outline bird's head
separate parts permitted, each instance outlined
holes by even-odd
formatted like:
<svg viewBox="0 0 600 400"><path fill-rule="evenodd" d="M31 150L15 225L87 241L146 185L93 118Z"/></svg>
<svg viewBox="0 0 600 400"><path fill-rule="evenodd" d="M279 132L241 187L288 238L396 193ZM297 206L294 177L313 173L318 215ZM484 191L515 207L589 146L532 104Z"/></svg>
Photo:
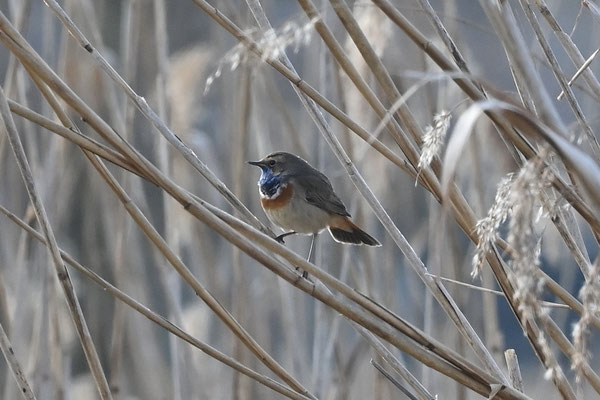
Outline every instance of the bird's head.
<svg viewBox="0 0 600 400"><path fill-rule="evenodd" d="M299 157L287 152L276 152L268 155L259 161L248 161L249 164L260 167L263 173L261 179L276 176L282 177L288 175L296 174L299 169L309 165Z"/></svg>

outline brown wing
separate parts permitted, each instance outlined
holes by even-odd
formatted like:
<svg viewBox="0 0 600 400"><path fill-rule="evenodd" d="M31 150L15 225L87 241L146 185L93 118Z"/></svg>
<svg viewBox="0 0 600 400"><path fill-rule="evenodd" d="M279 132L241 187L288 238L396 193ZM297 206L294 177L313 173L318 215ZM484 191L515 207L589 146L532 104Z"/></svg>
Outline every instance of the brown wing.
<svg viewBox="0 0 600 400"><path fill-rule="evenodd" d="M308 174L297 175L293 177L301 187L305 187L305 197L308 202L326 211L343 216L350 216L343 203L335 193L330 182L325 175L314 169L312 174Z"/></svg>

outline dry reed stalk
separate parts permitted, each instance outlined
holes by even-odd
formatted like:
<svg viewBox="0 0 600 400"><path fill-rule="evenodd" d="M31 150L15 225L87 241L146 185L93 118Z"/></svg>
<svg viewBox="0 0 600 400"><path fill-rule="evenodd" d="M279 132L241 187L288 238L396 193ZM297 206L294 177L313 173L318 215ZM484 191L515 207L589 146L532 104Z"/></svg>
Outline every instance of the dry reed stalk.
<svg viewBox="0 0 600 400"><path fill-rule="evenodd" d="M165 122L170 121L167 108L168 100L167 80L168 72L168 45L169 37L167 27L167 21L166 6L164 0L153 0L154 36L157 68L154 91L158 117ZM174 400L193 396L192 384L189 379L189 375L198 373L194 369L188 353L184 351L175 337L170 337L169 342L171 366L171 377L173 384L173 396ZM160 274L165 293L168 299L170 313L178 324L183 324L183 305L175 271L165 271ZM164 191L162 195L163 207L162 212L166 229L165 237L168 245L173 249L182 249L181 237L178 233L173 201ZM158 136L155 141L155 151L157 155L157 166L166 175L171 175L172 167L170 163L167 142ZM144 17L140 16L138 20Z"/></svg>
<svg viewBox="0 0 600 400"><path fill-rule="evenodd" d="M204 202L200 199L190 195L188 192L165 180L165 176L155 176L155 171L151 166L147 164L147 160L140 158L136 152L126 148L128 144L115 142L118 150L123 154L128 156L121 156L134 167L142 171L140 175L147 179L158 183L159 188L164 188L166 192L177 198L182 204L187 205L187 199L191 198L195 202L201 205L205 205L209 211L225 220L242 232L245 230L239 228L239 221L229 220L230 216L221 213L221 211ZM572 216L568 213L564 213L554 222L559 230L567 247L571 250L575 259L585 273L587 271L584 267L586 257L583 243L582 236ZM489 115L494 121L501 134L510 139L504 142L509 146L513 146L513 143L520 148L527 157L534 157L535 153L527 141L522 140L520 136L521 132L511 132L512 122L506 122L517 117L513 115L508 114L504 111L501 111L497 108L490 108ZM588 223L594 231L598 231L597 221L593 214L592 208L588 200L594 201L595 196L593 194L589 197L582 197L574 191L567 188L559 177L555 182L555 187L563 192L577 208L584 217L583 224ZM453 196L454 206L456 210L456 217L462 227L472 240L477 240L477 236L470 232L475 222L474 214L468 208L468 204L464 200L460 192L453 192ZM510 274L505 270L500 257L495 252L494 248L490 261L503 290L508 294L515 289L511 287ZM555 282L550 280L546 284L547 287L570 304L573 309L585 312L584 306L580 303L567 291ZM380 309L366 305L362 306L379 316L382 320L386 320L393 326L397 325L398 321L393 319L396 317L386 309ZM583 176L584 185L578 187L579 189L585 186L590 186L589 190L594 193L596 182L588 176L584 175L581 166L576 166L571 172L572 177L578 179L580 175ZM519 303L509 300L521 323L525 325L531 340L535 343L535 335L538 335L539 331L537 326L532 327L527 325L527 319L519 317L518 312ZM381 298L376 290L377 286L373 286L372 279L379 279L376 274L367 275L368 283L364 289L362 284L354 283L358 287L378 299ZM191 210L199 218L215 227L220 226L221 233L227 235L227 229L223 226L219 225L206 214L199 213L199 210ZM357 279L361 280L365 277L364 270L368 271L375 266L368 259L365 261L367 264L366 269L361 266L361 273L355 274ZM539 326L548 332L552 332L553 329L557 328L552 320L546 320ZM514 249L501 240L497 240L496 245L505 250L509 256L513 254ZM277 266L274 263L269 266L276 273L285 275L284 268L288 268L291 266L282 264ZM243 247L245 246L246 251L252 251L252 247L247 245L234 236L229 235L227 239ZM330 344L337 340L337 330L331 333L327 348L334 348L338 355L340 350L334 347ZM535 98L524 84L521 89L524 97L531 99ZM553 190L547 190L548 199L546 201L552 205L556 194ZM532 127L526 123L521 122L519 130L532 131ZM315 297L319 298L319 296L326 301L330 301L329 294L323 293L318 293ZM257 246L270 246L269 240L263 238ZM427 186L427 182L422 181L428 189L435 193L439 191L438 187ZM491 383L489 394L495 393L500 388ZM523 78L521 72L515 70L515 79L520 81ZM355 318L358 314L345 310L344 315ZM503 98L502 96L486 87L486 90L491 90L487 93L494 93L495 97ZM540 277L544 277L544 273L537 269L534 273ZM553 335L554 339L560 344L561 340L560 335ZM255 314L255 318L262 318L265 311ZM590 324L597 324L598 320L591 317ZM568 342L563 341L561 347L564 351ZM95 120L96 128L102 128L100 122ZM462 78L468 80L473 79L463 73ZM376 396L384 395L382 391L378 388ZM477 81L472 81L476 88L481 88ZM535 109L535 103L531 100L531 109ZM348 386L340 389L348 393ZM274 249L272 253L279 254L280 250ZM563 130L559 128L553 128L559 133ZM302 281L292 283L302 286ZM30 142L28 150L34 150ZM321 86L319 94L325 93ZM76 104L77 102L71 99L70 104ZM343 302L336 305L343 308ZM411 171L407 169L405 172L414 173L414 170ZM502 125L500 119L504 119L504 125ZM434 179L433 185L439 185ZM396 343L398 339L393 338L392 341ZM419 252L419 245L414 248ZM102 132L109 137L111 136L106 132ZM377 384L380 387L381 378ZM43 159L40 166L44 166ZM300 312L304 310L296 310L294 312ZM396 129L390 125L391 130ZM421 53L426 55L426 50ZM142 198L141 206L144 207ZM568 154L570 150L564 150ZM586 194L582 190L580 194ZM211 287L215 283L210 282ZM473 92L474 97L478 94ZM378 334L385 334L380 331ZM311 77L307 75L307 80ZM532 120L537 120L534 116ZM440 356L444 353L440 351ZM526 133L530 136L531 132ZM571 158L566 157L567 161ZM514 126L518 126L517 122ZM595 379L593 377L587 379ZM271 80L266 81L271 83ZM52 83L57 85L57 82ZM507 128L510 128L504 133ZM385 273L381 270L380 273ZM318 389L319 393L322 390ZM132 192L136 195L138 193ZM347 385L352 383L345 383ZM434 164L433 168L436 168ZM467 87L467 85L462 86Z"/></svg>
<svg viewBox="0 0 600 400"><path fill-rule="evenodd" d="M368 341L371 346L375 348L377 354L381 356L396 373L404 379L415 392L419 399L426 400L434 400L435 398L424 386L421 382L419 382L401 362L382 344L378 341L374 335L365 329L359 329L359 333Z"/></svg>
<svg viewBox="0 0 600 400"><path fill-rule="evenodd" d="M407 397L411 400L416 400L419 399L415 396L396 379L379 364L371 359L371 364L384 376L391 382Z"/></svg>
<svg viewBox="0 0 600 400"><path fill-rule="evenodd" d="M577 350L562 331L552 322L549 316L545 315L541 318L549 334L562 351L570 360L573 365L576 365L579 374L583 375L593 388L595 391L600 393L600 378L590 366L586 359L579 358L580 354L578 354Z"/></svg>
<svg viewBox="0 0 600 400"><path fill-rule="evenodd" d="M555 126L564 129L564 125L551 99L551 96L547 92L529 54L528 47L516 22L515 17L510 4L497 2L496 4L488 3L482 1L481 4L496 33L501 41L516 75L520 79L523 86L523 90L527 91L535 107L535 111L539 118L551 126Z"/></svg>
<svg viewBox="0 0 600 400"><path fill-rule="evenodd" d="M388 103L393 104L402 96L384 65L379 56L369 41L344 0L330 0L330 4L344 26L350 37L355 44L369 68L386 94ZM397 110L399 115L399 121L411 136L415 144L419 145L422 137L423 133L412 112L406 103L402 103ZM405 138L409 144L410 139Z"/></svg>
<svg viewBox="0 0 600 400"><path fill-rule="evenodd" d="M16 356L14 353L12 346L1 323L0 324L0 348L8 366L11 371L16 382L20 389L19 391L24 399L29 400L34 400L36 397L32 390Z"/></svg>
<svg viewBox="0 0 600 400"><path fill-rule="evenodd" d="M505 294L503 292L474 285L469 284L458 280L444 277L433 274L429 274L433 277L435 277L443 281L453 283L457 285L461 286L486 293L493 294L497 296L505 297ZM558 308L571 309L567 304L553 303L555 302L542 301L541 304L543 307L552 308Z"/></svg>
<svg viewBox="0 0 600 400"><path fill-rule="evenodd" d="M386 1L378 0L376 2L388 16L394 20L415 42L420 44L423 49L443 68L453 69L451 66L434 47L428 44L426 39L395 9ZM457 84L463 88L467 93L475 98L479 97L474 90L474 88L469 86L464 80L457 80ZM584 210L586 206L581 204L581 202L575 201L576 207L582 213L586 216L586 220L594 220L593 214ZM502 270L494 266L497 278L502 276L497 274L503 274ZM500 284L508 290L509 286L508 282ZM494 121L497 122L497 117L492 116Z"/></svg>
<svg viewBox="0 0 600 400"><path fill-rule="evenodd" d="M102 128L102 122L97 119L93 114L90 114L88 110L84 107L78 106L84 113L89 115L90 117L90 121L93 121L97 128L101 128L102 129L99 130L104 131ZM69 95L71 99L75 99L73 97ZM66 92L62 92L68 94L68 89Z"/></svg>
<svg viewBox="0 0 600 400"><path fill-rule="evenodd" d="M586 7L589 10L596 21L600 21L600 8L594 3L587 0L582 0L582 5Z"/></svg>
<svg viewBox="0 0 600 400"><path fill-rule="evenodd" d="M323 96L311 86L303 80L293 71L276 59L267 58L265 61L272 66L299 89L320 106L326 110L333 116L353 131L367 143L400 168L407 171L412 169L407 163L363 128L358 125L337 107ZM202 0L194 0L195 3L227 30L235 37L252 51L261 57L264 53L262 48L223 14L212 6L207 2Z"/></svg>
<svg viewBox="0 0 600 400"><path fill-rule="evenodd" d="M60 257L56 240L43 205L38 197L33 177L22 145L11 115L7 100L2 89L0 87L0 111L2 122L26 187L31 202L35 210L38 221L49 244L48 249L49 255L54 265L58 280L62 287L72 320L74 324L82 346L99 394L102 399L111 399L110 390L94 345L68 272Z"/></svg>
<svg viewBox="0 0 600 400"><path fill-rule="evenodd" d="M62 259L72 267L100 286L121 302L137 312L143 315L151 321L159 325L181 339L202 351L211 357L238 371L268 387L290 398L294 399L303 400L308 398L297 393L270 378L258 373L238 362L232 358L190 335L174 324L167 319L154 312L125 293L110 283L88 268L77 262L74 258L64 251L60 250ZM41 242L47 245L47 243L42 235L36 231L15 215L0 205L0 211L7 217L25 231Z"/></svg>
<svg viewBox="0 0 600 400"><path fill-rule="evenodd" d="M504 353L508 369L509 377L514 388L522 392L523 392L523 382L518 361L518 358L514 349L507 349Z"/></svg>
<svg viewBox="0 0 600 400"><path fill-rule="evenodd" d="M600 157L600 146L575 97L573 92L570 87L568 80L562 71L548 41L543 34L539 23L528 0L519 0L520 4L525 13L529 22L535 33L537 39L544 53L552 68L552 70L564 93L577 119L582 130L584 131L593 152L597 158Z"/></svg>
<svg viewBox="0 0 600 400"><path fill-rule="evenodd" d="M32 122L41 127L55 133L82 148L116 165L137 175L141 174L123 155L104 145L76 131L67 128L43 116L20 104L8 98L10 110L17 115L27 119ZM150 179L146 175L145 179Z"/></svg>
<svg viewBox="0 0 600 400"><path fill-rule="evenodd" d="M227 325L236 332L255 354L260 354L259 358L268 365L279 375L286 381L291 383L298 390L308 393L302 386L274 361L272 357L265 352L261 348L241 327L235 320L210 294L194 277L181 261L174 255L160 236L156 234L153 227L142 217L138 209L130 203L125 203L130 205L128 210L138 217L137 221L149 229L147 232L155 242L161 251L166 252L168 260L173 263L177 270L194 289L197 294L205 300L218 315L223 318ZM73 94L71 94L70 89L62 84L59 79L59 84L63 85L63 87L77 103L81 105L86 114L103 128L99 131L107 133L111 136L115 134L103 127L105 122L102 120ZM153 169L154 175L160 175L164 179L166 178L155 167L146 162L143 165L142 169L147 171L149 168ZM54 109L60 116L61 111L58 105L54 103ZM133 159L142 159L142 156L137 153L134 153ZM64 124L68 124L72 127L65 115L62 120ZM134 151L132 146L122 150ZM93 160L93 156L89 155L88 159ZM102 175L109 179L111 175ZM120 186L111 186L112 188L116 189ZM119 142L113 141L113 145Z"/></svg>
<svg viewBox="0 0 600 400"><path fill-rule="evenodd" d="M546 273L540 269L536 272L539 276L539 279L548 287L550 291L566 304L568 305L570 309L580 315L584 312L582 303L581 303L572 295L565 289L556 282L549 277ZM596 328L596 329L600 330L600 318L593 316L592 315L590 321Z"/></svg>
<svg viewBox="0 0 600 400"><path fill-rule="evenodd" d="M587 253L582 233L573 214L570 210L565 210L560 204L560 200L555 192L551 191L545 191L541 196L541 200L545 209L549 212L556 228L585 278L588 274L588 267L590 264L589 256Z"/></svg>
<svg viewBox="0 0 600 400"><path fill-rule="evenodd" d="M439 49L433 44L419 31L414 26L411 22L390 3L386 0L374 0L375 4L382 9L391 20L401 29L441 68L445 71L455 72L456 70L451 61L445 57ZM592 212L579 199L576 193L567 188L567 184L558 177L553 183L559 191L592 226L597 234L600 232L600 223ZM511 128L507 125L505 120L501 116L494 113L493 109L486 109L486 113L495 124L502 129L503 134L507 135L519 150L528 158L532 157L535 153L530 144L526 142ZM454 76L450 75L456 83L472 100L479 101L485 100L485 94L480 92L477 86L469 79L465 79L464 74ZM465 232L470 235L471 229Z"/></svg>
<svg viewBox="0 0 600 400"><path fill-rule="evenodd" d="M598 49L595 51L590 55L573 75L570 79L568 83L569 86L573 86L576 80L586 71L587 71L591 64L593 62L600 51L600 49ZM560 91L562 92L557 96L556 100L561 100L564 96L564 91Z"/></svg>
<svg viewBox="0 0 600 400"><path fill-rule="evenodd" d="M298 392L310 398L315 398L265 351L261 347L238 322L199 281L195 278L187 267L171 249L151 224L147 220L135 204L106 168L99 160L91 156L90 160L118 197L125 207L127 211L148 237L188 284L193 288L196 293L223 321L242 342L268 367Z"/></svg>
<svg viewBox="0 0 600 400"><path fill-rule="evenodd" d="M120 303L116 303L115 308L111 332L110 355L109 359L110 371L109 384L112 392L115 397L119 396L122 391L122 386L124 357L125 339L124 335L126 318L125 309ZM116 234L116 244L113 273L117 284L123 281L125 272L124 267L128 240L127 240L130 229L131 222L125 218L120 218ZM66 260L65 254L60 253L64 260Z"/></svg>
<svg viewBox="0 0 600 400"><path fill-rule="evenodd" d="M315 27L336 60L354 84L361 94L379 116L382 119L387 116L391 116L374 92L368 85L352 62L345 53L341 45L338 43L330 29L322 22L319 11L311 0L298 0L308 17L316 21ZM398 123L394 118L387 118L386 127L392 137L400 147L403 152L411 162L409 169L403 168L410 174L416 176L416 150ZM404 103L399 104L400 108Z"/></svg>
<svg viewBox="0 0 600 400"><path fill-rule="evenodd" d="M245 162L250 134L250 123L252 103L251 95L252 91L252 66L244 65L239 81L240 91L238 106L240 108L237 134L235 138L232 171L232 188L234 193L238 193L240 200L245 203L245 199L243 191L246 166ZM233 288L232 300L233 306L233 313L241 318L250 314L248 305L246 304L249 292L248 287L249 274L245 271L242 261L242 255L238 247L232 246ZM248 396L248 380L243 380L241 375L237 374L234 381L234 400L246 400ZM244 354L242 348L237 341L234 345L236 359L244 361ZM245 324L249 323L249 318L244 318L240 321ZM291 323L292 330L297 329L295 321Z"/></svg>
<svg viewBox="0 0 600 400"><path fill-rule="evenodd" d="M487 368L503 381L507 380L475 332L459 310L453 306L446 296L432 279L426 275L426 268L379 202L366 183L352 162L347 156L340 143L330 131L328 125L314 103L308 98L308 94L298 91L298 94L329 145L338 159L342 164L355 185L363 195L399 247L409 260L411 265L436 297L439 302ZM229 28L235 30L237 39L251 41L229 21L219 13L211 13L205 2L196 1L201 7L220 22L225 22ZM259 3L254 1L249 1L250 8L262 29L266 31L271 28ZM287 69L293 68L282 52L282 62ZM292 74L296 72L291 69Z"/></svg>
<svg viewBox="0 0 600 400"><path fill-rule="evenodd" d="M458 68L463 72L469 75L471 74L466 62L458 47L432 6L428 0L418 0L421 7L425 12L432 25L436 30L439 36L452 56Z"/></svg>
<svg viewBox="0 0 600 400"><path fill-rule="evenodd" d="M15 84L19 79L17 65L17 58L11 54L6 70L5 81L4 79L3 88L7 96L12 96L13 92ZM26 0L21 3L21 7L15 12L14 21L15 27L20 31L27 27L24 25L27 23L31 8L32 0Z"/></svg>
<svg viewBox="0 0 600 400"><path fill-rule="evenodd" d="M441 368L454 377L455 374L449 372L449 370L441 364L437 363L432 358L425 356L425 353L423 353L419 350L405 345L401 345L402 348L406 349L405 351L409 352L409 353L417 356L424 360L427 364L432 366L435 368ZM300 283L295 277L289 276L285 270L279 270L279 274L283 277L287 279L288 281L293 282L297 285L306 290L313 293L313 295L316 295L313 285L307 287L300 285L301 281ZM188 204L187 209L195 215L200 216L197 212L201 210L196 207L200 205L195 206L194 204L198 204L192 198L188 198L188 200L186 200L186 204ZM386 331L381 331L381 327L376 324L374 326L371 322L371 330L375 329L376 333L377 331L380 336ZM317 297L323 301L327 301L327 299L331 297L322 293ZM270 264L264 259L265 255L263 254L262 262L266 264L267 267L273 267L272 260ZM338 303L336 309L341 310L346 309ZM401 338L396 338L395 342L398 344L403 343L403 340L397 341ZM254 252L250 254L254 257L258 257L259 253ZM471 387L478 388L478 385L472 386L473 382L468 380L465 382L470 382ZM438 349L442 348L441 344L438 344L433 347ZM460 380L464 381L464 377L462 379L460 373L456 378ZM248 252L248 247L244 245L240 246ZM389 332L383 336L385 337L389 336L391 332L387 331ZM234 239L230 235L225 237L230 239ZM451 354L444 350L445 355ZM306 262L300 257L301 262L304 263ZM207 217L210 217L210 215L203 214ZM305 270L306 268L305 264L300 264L303 265ZM273 241L268 239L268 243ZM244 243L238 243L239 246ZM351 317L356 314L350 314ZM479 387L480 388L475 390L483 390ZM213 220L213 224L217 221ZM239 220L238 223L242 223ZM224 233L226 231L220 231ZM314 274L314 271L310 272ZM329 301L333 301L330 298ZM410 332L414 332L414 329ZM284 249L287 251L287 249L283 248ZM158 171L155 172L158 173Z"/></svg>
<svg viewBox="0 0 600 400"><path fill-rule="evenodd" d="M563 31L563 30L544 0L534 0L540 12L552 30L573 63L577 67L584 65L586 61L577 46L572 40L570 35ZM586 68L583 72L583 77L588 87L592 92L596 99L600 99L600 84L592 71Z"/></svg>
<svg viewBox="0 0 600 400"><path fill-rule="evenodd" d="M139 96L92 45L55 0L45 0L48 5L67 28L69 32L79 44L91 54L94 59L113 81L117 83L131 101L133 101L140 112L149 119L157 130L168 140L170 144L178 150L193 167L215 187L242 215L265 232L272 233L269 229L262 224L237 198L227 187L197 156L192 149L187 146L179 137L173 133L161 118L153 110L142 96Z"/></svg>
<svg viewBox="0 0 600 400"><path fill-rule="evenodd" d="M430 349L441 357L450 360L453 364L473 373L478 370L465 359L391 312L330 275L324 271L309 263L303 258L241 221L211 206L211 210L222 219L235 228L252 238L253 243L259 243L266 248L280 255L297 267L308 272L312 276L316 277L329 287L333 288L367 309L382 320L393 325L395 329L399 330L416 342ZM330 295L320 290L321 285L309 286L311 294L320 300L325 302L351 319L358 322L370 331L428 365L447 375L451 371L445 368L439 369L442 365L435 362L433 358L427 356L417 347L407 345L403 338L391 333L387 327L380 324L375 326L371 324L370 319L367 315L359 314L357 308L348 308L343 303L339 303L337 298L332 299ZM300 283L304 281L295 281L294 284L303 290L308 289ZM453 373L447 376L457 379L461 376ZM483 376L488 375L479 369L478 375ZM356 320L358 315L362 316Z"/></svg>
<svg viewBox="0 0 600 400"><path fill-rule="evenodd" d="M591 171L598 169L591 160L586 159L587 155L578 150L571 144L545 127L542 126L528 117L521 111L511 105L503 105L502 109L509 118L513 126L518 127L531 135L535 135L543 138L547 141L562 155L562 159L569 165L574 174L584 182L584 187L597 188L597 179ZM553 371L557 372L558 366L542 337L536 334L536 342L531 342L540 349L539 358ZM556 333L558 329L552 320L543 313L536 312L536 317L541 319L545 328L568 355L569 351L565 343ZM570 396L569 387L564 385L565 379L560 371L556 383L565 396ZM533 326L530 322L532 318L525 309L516 312L520 317L525 319L524 327L528 325ZM460 121L456 128L459 132L469 132L460 124L465 121ZM596 377L587 375L588 380L595 386ZM535 307L536 302L527 302ZM557 378L553 372L552 379ZM524 292L530 292L526 288ZM449 152L451 147L449 144Z"/></svg>

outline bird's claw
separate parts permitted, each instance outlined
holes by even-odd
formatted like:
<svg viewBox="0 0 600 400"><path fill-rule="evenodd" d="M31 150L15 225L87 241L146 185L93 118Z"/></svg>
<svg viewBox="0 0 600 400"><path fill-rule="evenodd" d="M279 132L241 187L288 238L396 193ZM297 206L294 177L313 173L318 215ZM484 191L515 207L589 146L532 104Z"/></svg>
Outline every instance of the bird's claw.
<svg viewBox="0 0 600 400"><path fill-rule="evenodd" d="M302 272L301 274L302 278L307 279L308 279L308 272L304 270L303 271L300 267L296 267L296 271L299 272L301 271Z"/></svg>
<svg viewBox="0 0 600 400"><path fill-rule="evenodd" d="M295 231L291 231L282 234L276 237L275 240L283 244L285 244L284 239L287 236L292 235L297 233Z"/></svg>

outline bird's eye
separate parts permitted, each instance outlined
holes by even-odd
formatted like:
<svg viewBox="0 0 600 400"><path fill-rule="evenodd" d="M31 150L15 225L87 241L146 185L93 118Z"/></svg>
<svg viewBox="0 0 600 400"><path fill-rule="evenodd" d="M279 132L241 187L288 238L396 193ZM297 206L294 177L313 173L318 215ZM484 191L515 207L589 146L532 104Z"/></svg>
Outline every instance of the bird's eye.
<svg viewBox="0 0 600 400"><path fill-rule="evenodd" d="M270 160L268 163L269 166L271 167L275 166L275 162L276 164L275 160Z"/></svg>

